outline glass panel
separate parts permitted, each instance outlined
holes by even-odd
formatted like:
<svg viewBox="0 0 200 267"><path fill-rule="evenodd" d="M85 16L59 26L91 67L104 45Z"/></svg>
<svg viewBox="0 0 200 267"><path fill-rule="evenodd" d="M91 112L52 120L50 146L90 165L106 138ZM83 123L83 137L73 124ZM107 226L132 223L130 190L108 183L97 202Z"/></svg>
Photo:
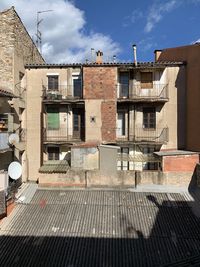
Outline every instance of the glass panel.
<svg viewBox="0 0 200 267"><path fill-rule="evenodd" d="M79 116L81 115L74 113L73 118L73 130L75 131L79 131Z"/></svg>
<svg viewBox="0 0 200 267"><path fill-rule="evenodd" d="M120 112L118 113L117 128L117 135L120 136L124 136L125 134L125 112Z"/></svg>
<svg viewBox="0 0 200 267"><path fill-rule="evenodd" d="M81 78L75 78L77 79L73 79L73 87L74 97L81 97L82 95L82 89L81 82Z"/></svg>
<svg viewBox="0 0 200 267"><path fill-rule="evenodd" d="M120 73L119 81L120 85L120 89L119 96L122 97L128 97L129 91L129 73L127 72L123 72L125 73Z"/></svg>
<svg viewBox="0 0 200 267"><path fill-rule="evenodd" d="M58 76L48 76L48 90L58 90Z"/></svg>
<svg viewBox="0 0 200 267"><path fill-rule="evenodd" d="M59 147L48 147L48 160L59 160Z"/></svg>

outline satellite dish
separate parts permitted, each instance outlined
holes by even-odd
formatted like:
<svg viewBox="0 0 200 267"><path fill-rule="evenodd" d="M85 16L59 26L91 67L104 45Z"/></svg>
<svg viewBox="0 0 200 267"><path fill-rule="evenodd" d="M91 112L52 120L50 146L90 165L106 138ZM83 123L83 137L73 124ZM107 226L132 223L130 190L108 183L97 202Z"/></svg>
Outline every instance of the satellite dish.
<svg viewBox="0 0 200 267"><path fill-rule="evenodd" d="M19 135L15 133L14 133L10 135L9 138L9 144L14 145L18 143L19 143Z"/></svg>
<svg viewBox="0 0 200 267"><path fill-rule="evenodd" d="M22 174L22 167L20 163L15 161L11 163L8 168L8 174L12 179L17 180Z"/></svg>

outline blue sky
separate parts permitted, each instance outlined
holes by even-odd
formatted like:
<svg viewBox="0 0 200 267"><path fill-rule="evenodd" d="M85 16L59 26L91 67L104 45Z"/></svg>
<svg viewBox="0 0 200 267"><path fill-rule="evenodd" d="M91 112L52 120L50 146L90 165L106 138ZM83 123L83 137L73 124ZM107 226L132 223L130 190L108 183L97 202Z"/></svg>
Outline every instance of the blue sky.
<svg viewBox="0 0 200 267"><path fill-rule="evenodd" d="M137 45L138 60L146 61L153 60L153 51L156 49L160 49L168 47L180 46L194 42L200 39L200 1L186 0L171 1L163 0L159 1L149 0L132 1L134 0L112 1L101 0L99 6L96 1L88 1L76 0L75 3L80 9L84 10L87 22L86 30L91 31L95 30L110 35L112 39L120 44L121 48L121 53L117 56L122 60L131 60L131 47L132 43L138 44ZM146 27L148 22L153 24L148 24L150 28Z"/></svg>
<svg viewBox="0 0 200 267"><path fill-rule="evenodd" d="M141 0L139 1L127 0L120 1L106 0L97 1L93 0L38 0L31 1L23 0L0 0L0 10L14 6L31 36L35 39L36 27L36 18L37 12L50 9L54 12L39 14L43 20L41 24L42 40L42 49L43 55L47 62L60 63L83 62L87 59L91 60L91 48L104 51L104 61L111 61L114 54L118 61L132 61L132 43L137 45L138 61L150 61L154 59L154 50L157 49L186 45L200 40L200 0Z"/></svg>

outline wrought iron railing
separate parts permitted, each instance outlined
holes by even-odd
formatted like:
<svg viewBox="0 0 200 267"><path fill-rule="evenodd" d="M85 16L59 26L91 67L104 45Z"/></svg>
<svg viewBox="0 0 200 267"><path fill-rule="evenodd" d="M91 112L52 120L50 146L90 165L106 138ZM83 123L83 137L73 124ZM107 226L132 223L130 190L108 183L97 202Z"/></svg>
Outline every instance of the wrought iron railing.
<svg viewBox="0 0 200 267"><path fill-rule="evenodd" d="M43 129L43 141L46 142L57 142L74 141L84 141L84 133L85 129L84 127L79 130L81 131L75 131L71 128L67 128L51 129Z"/></svg>
<svg viewBox="0 0 200 267"><path fill-rule="evenodd" d="M124 135L119 135L120 129L117 128L117 140L120 141L126 141L145 142L149 142L164 143L168 142L169 136L169 131L168 127L163 127L165 128L148 129L142 128L135 128L133 131L133 133L130 133L127 129Z"/></svg>
<svg viewBox="0 0 200 267"><path fill-rule="evenodd" d="M43 85L43 100L63 100L68 99L66 100L75 99L82 99L83 97L82 83L79 84L73 85L59 85L55 88L54 89L48 88L48 85Z"/></svg>
<svg viewBox="0 0 200 267"><path fill-rule="evenodd" d="M117 89L117 95L118 99L133 99L137 100L142 99L146 99L144 100L151 99L163 100L167 101L169 97L168 90L168 84L154 84L153 83L152 88L145 88L141 87L141 84L137 85L125 84L118 84Z"/></svg>
<svg viewBox="0 0 200 267"><path fill-rule="evenodd" d="M19 136L20 142L25 142L26 140L26 129L22 128L19 130Z"/></svg>

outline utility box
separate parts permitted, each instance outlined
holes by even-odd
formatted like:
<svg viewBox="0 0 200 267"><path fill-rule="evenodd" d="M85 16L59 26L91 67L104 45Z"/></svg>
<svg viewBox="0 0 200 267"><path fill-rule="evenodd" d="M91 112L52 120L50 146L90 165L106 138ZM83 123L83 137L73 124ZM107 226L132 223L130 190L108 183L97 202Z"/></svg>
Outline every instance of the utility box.
<svg viewBox="0 0 200 267"><path fill-rule="evenodd" d="M117 146L105 145L101 145L99 146L100 158L100 163L99 161L100 170L103 174L108 175L115 175L117 172L117 165L118 149L120 149L121 148Z"/></svg>

